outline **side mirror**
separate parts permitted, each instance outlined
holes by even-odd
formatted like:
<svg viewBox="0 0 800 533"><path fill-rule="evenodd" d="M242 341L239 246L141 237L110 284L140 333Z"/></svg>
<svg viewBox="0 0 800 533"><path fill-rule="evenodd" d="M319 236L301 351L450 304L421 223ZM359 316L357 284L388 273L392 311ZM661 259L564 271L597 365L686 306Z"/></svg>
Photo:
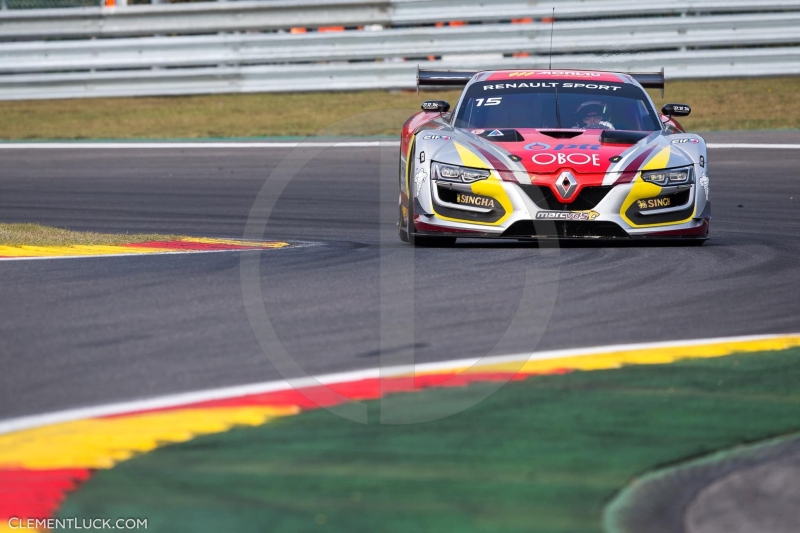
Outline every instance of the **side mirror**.
<svg viewBox="0 0 800 533"><path fill-rule="evenodd" d="M665 104L662 108L661 112L665 115L670 116L676 116L681 117L688 116L691 112L691 107L685 104Z"/></svg>
<svg viewBox="0 0 800 533"><path fill-rule="evenodd" d="M423 111L430 112L444 113L448 112L450 108L450 104L445 101L440 101L432 100L423 102L421 108Z"/></svg>

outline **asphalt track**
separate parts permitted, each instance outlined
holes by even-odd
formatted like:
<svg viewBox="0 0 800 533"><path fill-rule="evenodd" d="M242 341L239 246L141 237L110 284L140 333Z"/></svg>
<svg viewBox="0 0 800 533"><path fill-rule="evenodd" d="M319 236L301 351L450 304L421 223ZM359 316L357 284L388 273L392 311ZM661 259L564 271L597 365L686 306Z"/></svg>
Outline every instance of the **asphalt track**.
<svg viewBox="0 0 800 533"><path fill-rule="evenodd" d="M412 354L418 362L481 356L501 348L503 353L628 343L799 331L800 289L796 266L800 255L800 150L715 149L709 154L713 210L712 239L702 247L580 245L543 250L527 243L463 243L453 249L417 249L410 264L408 246L394 240L381 246L381 236L393 231L396 196L393 187L380 187L380 149L339 147L321 150L287 186L273 210L266 237L311 242L319 245L262 253L260 270L264 303L279 342L306 373L317 374L379 366L388 354ZM281 378L258 344L244 307L238 254L212 254L0 262L0 419L138 398ZM259 189L291 149L206 148L202 149L4 150L0 154L0 221L35 222L80 230L176 233L212 237L241 237ZM381 341L381 316L390 316L396 298L398 321L409 317L404 303L413 288L381 295L382 276L395 265L414 266L414 336L412 344ZM707 134L708 142L799 143L799 132ZM525 280L542 305L532 305L533 332L509 326L518 313Z"/></svg>
<svg viewBox="0 0 800 533"><path fill-rule="evenodd" d="M745 468L739 469L705 487L687 508L685 515L685 533L747 533L756 531L774 533L796 533L800 524L800 517L797 512L800 496L800 455L796 452L792 455Z"/></svg>

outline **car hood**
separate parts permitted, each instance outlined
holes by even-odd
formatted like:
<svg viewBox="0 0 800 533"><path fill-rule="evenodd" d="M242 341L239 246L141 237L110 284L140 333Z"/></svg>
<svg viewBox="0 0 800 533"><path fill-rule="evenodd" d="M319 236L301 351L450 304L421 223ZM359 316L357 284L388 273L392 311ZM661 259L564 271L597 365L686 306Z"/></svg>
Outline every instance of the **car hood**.
<svg viewBox="0 0 800 533"><path fill-rule="evenodd" d="M593 130L538 130L534 129L466 130L449 128L421 132L417 135L432 143L431 160L497 170L503 180L523 183L548 182L565 171L569 171L584 185L610 185L632 181L641 169L673 168L693 164L692 158L660 132L633 132Z"/></svg>

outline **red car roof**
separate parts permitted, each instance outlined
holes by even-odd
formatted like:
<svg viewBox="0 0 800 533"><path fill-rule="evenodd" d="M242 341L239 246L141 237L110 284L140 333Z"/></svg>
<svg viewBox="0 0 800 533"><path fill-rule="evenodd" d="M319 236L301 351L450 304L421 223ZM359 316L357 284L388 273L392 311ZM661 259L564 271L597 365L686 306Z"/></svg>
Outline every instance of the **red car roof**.
<svg viewBox="0 0 800 533"><path fill-rule="evenodd" d="M511 70L491 71L487 77L481 76L478 79L482 81L497 81L530 80L551 80L555 79L566 80L574 79L587 80L602 82L631 83L631 78L627 75L601 71L575 70L554 70Z"/></svg>

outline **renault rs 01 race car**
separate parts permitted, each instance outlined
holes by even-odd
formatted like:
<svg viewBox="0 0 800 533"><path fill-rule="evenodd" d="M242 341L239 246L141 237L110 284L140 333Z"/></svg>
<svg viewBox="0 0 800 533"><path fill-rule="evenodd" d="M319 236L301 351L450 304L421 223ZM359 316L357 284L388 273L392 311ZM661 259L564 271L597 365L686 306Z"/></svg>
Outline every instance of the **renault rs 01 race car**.
<svg viewBox="0 0 800 533"><path fill-rule="evenodd" d="M419 86L465 86L454 111L445 101L427 101L402 129L398 231L402 240L417 245L451 245L457 238L572 239L670 239L699 245L708 238L710 215L707 145L699 135L688 134L673 117L689 115L690 107L684 104L666 104L659 114L644 88L664 88L664 72L636 74L569 70L500 70L476 72L442 71L419 71Z"/></svg>

